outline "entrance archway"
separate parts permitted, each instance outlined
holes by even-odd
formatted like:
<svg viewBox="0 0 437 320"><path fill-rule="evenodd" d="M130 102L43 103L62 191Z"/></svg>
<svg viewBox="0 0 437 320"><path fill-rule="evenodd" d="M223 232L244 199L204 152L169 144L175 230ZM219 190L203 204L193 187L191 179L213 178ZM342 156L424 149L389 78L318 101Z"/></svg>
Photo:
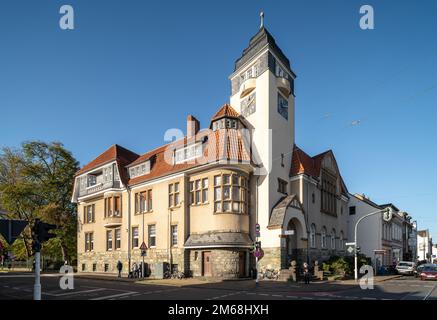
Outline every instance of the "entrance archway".
<svg viewBox="0 0 437 320"><path fill-rule="evenodd" d="M285 231L286 239L286 265L289 266L292 260L299 260L299 253L300 245L299 240L302 236L302 227L298 219L293 218L288 221L287 227Z"/></svg>

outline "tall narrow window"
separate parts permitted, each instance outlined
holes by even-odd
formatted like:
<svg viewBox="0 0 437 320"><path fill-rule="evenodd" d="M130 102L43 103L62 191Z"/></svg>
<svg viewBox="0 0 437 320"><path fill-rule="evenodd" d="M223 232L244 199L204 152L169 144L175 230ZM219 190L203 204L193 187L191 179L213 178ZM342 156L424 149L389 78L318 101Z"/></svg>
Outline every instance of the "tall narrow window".
<svg viewBox="0 0 437 320"><path fill-rule="evenodd" d="M139 228L137 227L132 227L132 247L134 248L138 248L139 246Z"/></svg>
<svg viewBox="0 0 437 320"><path fill-rule="evenodd" d="M169 184L169 207L171 207L178 206L180 203L180 197L179 186L179 182L175 182L177 183Z"/></svg>
<svg viewBox="0 0 437 320"><path fill-rule="evenodd" d="M112 230L108 230L106 233L106 237L107 241L106 242L107 244L106 249L107 251L111 251L113 248L113 234Z"/></svg>
<svg viewBox="0 0 437 320"><path fill-rule="evenodd" d="M344 236L343 231L340 232L339 243L339 250L344 250Z"/></svg>
<svg viewBox="0 0 437 320"><path fill-rule="evenodd" d="M121 248L121 230L122 229L118 228L116 229L115 230L115 248L116 250Z"/></svg>
<svg viewBox="0 0 437 320"><path fill-rule="evenodd" d="M315 224L313 224L311 225L310 234L310 244L311 248L315 248L316 246L316 228Z"/></svg>
<svg viewBox="0 0 437 320"><path fill-rule="evenodd" d="M156 247L156 225L149 225L148 228L148 237L149 247Z"/></svg>
<svg viewBox="0 0 437 320"><path fill-rule="evenodd" d="M335 250L336 248L336 232L334 228L331 232L331 249Z"/></svg>
<svg viewBox="0 0 437 320"><path fill-rule="evenodd" d="M114 216L119 217L121 216L121 198L120 196L116 196L114 199Z"/></svg>
<svg viewBox="0 0 437 320"><path fill-rule="evenodd" d="M91 232L87 232L89 233L85 233L85 252L92 251L94 246L93 233Z"/></svg>
<svg viewBox="0 0 437 320"><path fill-rule="evenodd" d="M173 225L172 227L171 225L171 245L173 246L177 246L178 242L178 227L177 225Z"/></svg>
<svg viewBox="0 0 437 320"><path fill-rule="evenodd" d="M286 181L279 178L278 179L278 192L286 195L287 193L287 187L288 183Z"/></svg>
<svg viewBox="0 0 437 320"><path fill-rule="evenodd" d="M321 246L322 248L326 248L327 247L326 236L327 236L326 232L326 228L324 227L322 228L321 237Z"/></svg>
<svg viewBox="0 0 437 320"><path fill-rule="evenodd" d="M328 214L336 215L337 211L337 207L336 203L337 198L336 191L336 177L330 174L325 171L322 172L321 193L321 211Z"/></svg>
<svg viewBox="0 0 437 320"><path fill-rule="evenodd" d="M152 211L153 208L152 203L152 189L144 191L135 194L135 214Z"/></svg>
<svg viewBox="0 0 437 320"><path fill-rule="evenodd" d="M95 222L95 205L93 204L91 205L84 206L84 222L86 223L90 223Z"/></svg>

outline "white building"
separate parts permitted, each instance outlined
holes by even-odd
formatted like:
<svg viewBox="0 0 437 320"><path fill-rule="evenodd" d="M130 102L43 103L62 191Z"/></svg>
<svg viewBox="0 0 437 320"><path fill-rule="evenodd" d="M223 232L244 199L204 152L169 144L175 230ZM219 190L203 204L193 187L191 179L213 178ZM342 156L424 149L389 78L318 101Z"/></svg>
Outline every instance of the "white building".
<svg viewBox="0 0 437 320"><path fill-rule="evenodd" d="M432 238L430 234L428 229L424 230L421 230L417 232L417 251L418 259L419 261L426 260L430 262L431 261L432 251Z"/></svg>
<svg viewBox="0 0 437 320"><path fill-rule="evenodd" d="M403 216L399 215L399 211L393 204L378 205L363 195L356 194L350 195L349 206L349 217L348 224L350 239L354 239L354 230L356 222L362 217L367 214L381 210L388 207L392 208L394 213L392 219L388 222L384 221L381 214L372 215L362 220L359 224L357 230L357 246L361 248L361 253L371 258L374 267L377 271L381 265L392 265L403 259Z"/></svg>

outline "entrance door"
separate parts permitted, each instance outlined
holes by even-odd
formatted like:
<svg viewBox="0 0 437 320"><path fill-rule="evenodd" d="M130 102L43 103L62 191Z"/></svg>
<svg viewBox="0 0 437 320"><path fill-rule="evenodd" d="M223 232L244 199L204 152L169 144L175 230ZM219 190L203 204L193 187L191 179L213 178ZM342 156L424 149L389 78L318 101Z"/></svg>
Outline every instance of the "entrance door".
<svg viewBox="0 0 437 320"><path fill-rule="evenodd" d="M211 267L211 252L209 251L205 252L203 252L203 276L212 276Z"/></svg>
<svg viewBox="0 0 437 320"><path fill-rule="evenodd" d="M244 251L240 251L239 254L239 275L240 277L244 277L245 275L245 253Z"/></svg>

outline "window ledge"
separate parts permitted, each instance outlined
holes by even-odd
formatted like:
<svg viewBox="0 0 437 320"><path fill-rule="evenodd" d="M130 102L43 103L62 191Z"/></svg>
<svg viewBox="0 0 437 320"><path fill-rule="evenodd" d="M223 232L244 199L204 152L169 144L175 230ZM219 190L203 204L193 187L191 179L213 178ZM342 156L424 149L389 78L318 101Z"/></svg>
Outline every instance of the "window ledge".
<svg viewBox="0 0 437 320"><path fill-rule="evenodd" d="M216 214L230 214L239 215L246 216L244 215L249 215L248 213L234 212L216 212L212 213L215 215Z"/></svg>

